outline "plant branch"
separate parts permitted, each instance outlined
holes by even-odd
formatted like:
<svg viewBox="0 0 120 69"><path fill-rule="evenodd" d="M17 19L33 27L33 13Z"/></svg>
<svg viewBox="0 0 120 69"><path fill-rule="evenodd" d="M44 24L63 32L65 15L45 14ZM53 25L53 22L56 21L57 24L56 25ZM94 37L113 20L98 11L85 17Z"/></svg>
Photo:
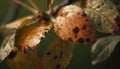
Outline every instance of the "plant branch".
<svg viewBox="0 0 120 69"><path fill-rule="evenodd" d="M27 19L30 18L30 19L34 16L28 16L21 19L17 20L13 22L10 22L14 20L19 11L19 5L15 3L13 3L9 10L9 11L4 21L2 22L5 23L10 23L2 26L0 26L0 30L4 30L5 31L1 32L1 35L5 34L3 35L7 37L8 36L10 36L11 33L15 33L14 32L10 32L14 30L15 31L26 17ZM5 40L5 47L4 44L2 45L1 46L0 52L3 52L1 53L0 54L0 63L9 55L12 50L14 45L14 41L10 41L14 39L14 37L12 36L3 40L4 42ZM59 9L63 7L64 6L71 4L74 2L78 1L76 0L65 0L64 2L59 5L58 5L54 8L54 12L55 11L53 15L56 15L58 13ZM9 52L8 50L9 48ZM6 53L7 51L7 55ZM7 40L9 41L6 41Z"/></svg>

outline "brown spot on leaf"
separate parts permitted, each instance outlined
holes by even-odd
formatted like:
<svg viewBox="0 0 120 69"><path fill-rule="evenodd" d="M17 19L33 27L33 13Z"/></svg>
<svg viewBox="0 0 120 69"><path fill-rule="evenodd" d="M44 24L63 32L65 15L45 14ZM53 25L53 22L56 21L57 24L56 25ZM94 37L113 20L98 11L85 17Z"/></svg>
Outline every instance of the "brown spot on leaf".
<svg viewBox="0 0 120 69"><path fill-rule="evenodd" d="M82 26L82 30L85 30L87 27L88 26L84 25Z"/></svg>
<svg viewBox="0 0 120 69"><path fill-rule="evenodd" d="M75 38L77 38L77 35L75 35Z"/></svg>

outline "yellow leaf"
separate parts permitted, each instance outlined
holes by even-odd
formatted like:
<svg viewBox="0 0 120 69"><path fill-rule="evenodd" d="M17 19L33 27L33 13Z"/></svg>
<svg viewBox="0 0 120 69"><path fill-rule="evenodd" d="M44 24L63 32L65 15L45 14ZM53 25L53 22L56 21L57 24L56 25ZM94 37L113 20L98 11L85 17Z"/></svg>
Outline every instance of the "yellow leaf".
<svg viewBox="0 0 120 69"><path fill-rule="evenodd" d="M62 39L58 39L54 41L48 48L45 54L44 55L43 61L45 68L46 69L64 69L70 62L72 58L72 48L71 44L70 44L67 42L60 40Z"/></svg>

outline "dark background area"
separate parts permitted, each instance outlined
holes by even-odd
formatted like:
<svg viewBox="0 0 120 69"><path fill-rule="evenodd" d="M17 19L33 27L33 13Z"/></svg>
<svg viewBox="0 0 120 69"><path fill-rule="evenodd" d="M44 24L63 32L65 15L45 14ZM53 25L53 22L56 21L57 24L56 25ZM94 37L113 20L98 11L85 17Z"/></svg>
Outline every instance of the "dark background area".
<svg viewBox="0 0 120 69"><path fill-rule="evenodd" d="M120 58L119 60L120 56L120 46L119 46L120 44L118 44L118 45L113 53L105 62L97 64L98 65L92 65L91 62L92 61L91 56L91 45L75 44L74 54L71 62L66 69L120 69ZM8 11L12 3L12 0L1 0L0 3L0 23L2 23L6 16L9 11ZM55 36L51 36L56 34L51 30L50 32L41 44L41 47L47 45L48 45L57 37ZM15 19L21 18L28 15L31 15L32 13L26 9L22 7L19 10L18 14L15 17ZM46 4L46 0L36 0L37 2L44 11L47 10ZM4 61L0 64L0 69L9 69L8 65L6 64L6 60ZM55 0L54 5L60 4L62 2L60 1L64 1L64 0ZM26 1L25 3L29 5L30 5L27 1L27 0ZM44 50L43 48L42 50Z"/></svg>

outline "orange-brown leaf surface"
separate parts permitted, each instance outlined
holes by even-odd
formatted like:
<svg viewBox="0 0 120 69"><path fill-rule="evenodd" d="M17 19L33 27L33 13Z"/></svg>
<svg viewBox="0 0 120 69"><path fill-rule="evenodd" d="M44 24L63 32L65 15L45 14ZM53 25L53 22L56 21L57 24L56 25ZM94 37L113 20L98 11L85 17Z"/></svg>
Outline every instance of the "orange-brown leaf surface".
<svg viewBox="0 0 120 69"><path fill-rule="evenodd" d="M35 23L28 19L27 21L27 19L23 21L23 22L19 27L16 33L15 40L15 45L19 47L22 51L22 53L23 55L25 51L29 51L28 50L33 48L39 44L42 39L43 39L50 29L51 28L51 24L47 24L43 22L35 22Z"/></svg>
<svg viewBox="0 0 120 69"><path fill-rule="evenodd" d="M58 39L54 41L48 48L45 54L44 55L43 60L45 68L46 69L63 69L67 67L67 66L70 62L72 58L72 48L71 44L70 44L67 42L60 40L62 39Z"/></svg>

